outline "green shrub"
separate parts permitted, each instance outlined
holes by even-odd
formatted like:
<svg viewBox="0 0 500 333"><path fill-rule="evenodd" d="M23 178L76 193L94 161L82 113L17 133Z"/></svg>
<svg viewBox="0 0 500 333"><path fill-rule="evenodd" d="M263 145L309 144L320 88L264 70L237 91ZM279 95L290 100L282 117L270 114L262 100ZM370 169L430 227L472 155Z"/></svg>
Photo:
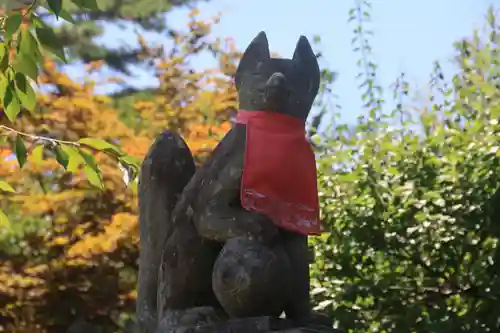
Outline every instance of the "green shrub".
<svg viewBox="0 0 500 333"><path fill-rule="evenodd" d="M497 246L500 235L500 167L500 46L500 29L491 10L488 18L489 34L486 38L474 37L456 44L459 72L448 86L437 65L434 74L433 95L426 104L411 112L402 103L392 112L383 114L375 97L366 103L371 115L359 119L355 126L335 126L319 150L320 193L323 217L330 232L315 240L317 262L313 266L314 296L320 307L329 312L341 327L351 332L496 332L500 326L500 255ZM397 97L403 99L406 93L406 85L400 81ZM376 96L376 85L368 84L367 95Z"/></svg>

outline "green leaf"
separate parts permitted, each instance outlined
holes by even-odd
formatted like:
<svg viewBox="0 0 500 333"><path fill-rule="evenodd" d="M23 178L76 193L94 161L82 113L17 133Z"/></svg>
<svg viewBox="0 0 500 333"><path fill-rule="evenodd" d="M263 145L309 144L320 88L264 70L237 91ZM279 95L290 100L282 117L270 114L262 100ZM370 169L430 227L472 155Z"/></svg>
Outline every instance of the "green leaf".
<svg viewBox="0 0 500 333"><path fill-rule="evenodd" d="M15 191L13 187L11 185L4 181L0 180L0 190L6 192L15 193Z"/></svg>
<svg viewBox="0 0 500 333"><path fill-rule="evenodd" d="M0 56L1 54L0 63L0 71L5 72L7 69L9 65L9 53L5 45L4 44L0 44Z"/></svg>
<svg viewBox="0 0 500 333"><path fill-rule="evenodd" d="M74 173L78 172L78 167L83 164L85 164L85 160L84 159L79 153L78 149L75 148L67 145L63 145L62 148L68 157L69 163L68 161L67 170Z"/></svg>
<svg viewBox="0 0 500 333"><path fill-rule="evenodd" d="M17 116L21 110L21 107L19 103L18 98L15 92L15 88L13 83L10 81L6 89L3 100L4 111L10 121L13 122L16 120Z"/></svg>
<svg viewBox="0 0 500 333"><path fill-rule="evenodd" d="M73 18L70 13L63 9L62 8L59 14L59 17L65 20L70 23L75 24L76 22Z"/></svg>
<svg viewBox="0 0 500 333"><path fill-rule="evenodd" d="M94 156L93 156L82 149L79 149L79 152L82 157L85 161L86 165L85 165L83 170L87 178L91 185L101 189L104 187L102 181L101 174L98 166L95 160Z"/></svg>
<svg viewBox="0 0 500 333"><path fill-rule="evenodd" d="M131 189L134 194L137 194L138 188L138 178L136 177L135 179L130 182L127 186L130 190Z"/></svg>
<svg viewBox="0 0 500 333"><path fill-rule="evenodd" d="M37 52L39 52L38 43L36 39L33 35L30 30L26 29L21 32L21 38L19 48L20 52L28 56L32 56Z"/></svg>
<svg viewBox="0 0 500 333"><path fill-rule="evenodd" d="M21 73L16 73L15 76L16 85L16 89L17 95L22 104L31 112L35 111L36 103L36 95L30 83L27 81L25 76Z"/></svg>
<svg viewBox="0 0 500 333"><path fill-rule="evenodd" d="M9 81L3 74L3 73L0 72L0 96L4 96L6 92L7 86L8 88Z"/></svg>
<svg viewBox="0 0 500 333"><path fill-rule="evenodd" d="M6 215L1 209L0 212L0 228L10 228L10 223L7 216Z"/></svg>
<svg viewBox="0 0 500 333"><path fill-rule="evenodd" d="M21 72L35 81L37 81L38 75L38 68L36 62L29 56L23 53L20 53L13 64L13 68L18 72Z"/></svg>
<svg viewBox="0 0 500 333"><path fill-rule="evenodd" d="M79 152L85 161L86 164L95 169L98 170L98 166L95 160L94 156L93 156L82 149L79 149Z"/></svg>
<svg viewBox="0 0 500 333"><path fill-rule="evenodd" d="M127 182L126 180L127 185L136 178L139 171L140 163L141 163L141 159L129 155L126 155L119 157L119 162L121 166L122 171L127 174L128 180Z"/></svg>
<svg viewBox="0 0 500 333"><path fill-rule="evenodd" d="M62 0L47 0L48 4L48 5L51 10L56 16L58 19L62 8Z"/></svg>
<svg viewBox="0 0 500 333"><path fill-rule="evenodd" d="M102 181L102 179L99 171L93 168L88 165L84 165L84 172L90 184L100 189L104 188Z"/></svg>
<svg viewBox="0 0 500 333"><path fill-rule="evenodd" d="M33 158L34 163L38 165L41 165L43 160L44 145L43 144L39 144L41 145L38 145L33 149L31 154Z"/></svg>
<svg viewBox="0 0 500 333"><path fill-rule="evenodd" d="M62 149L60 145L56 145L54 149L54 154L55 152L57 162L66 169L67 169L69 160L68 156L64 150Z"/></svg>
<svg viewBox="0 0 500 333"><path fill-rule="evenodd" d="M15 142L15 153L20 167L21 169L24 165L27 159L27 150L23 140L21 136L17 135Z"/></svg>
<svg viewBox="0 0 500 333"><path fill-rule="evenodd" d="M102 151L111 151L119 154L120 156L124 154L119 147L116 146L106 141L101 139L91 138L84 138L77 141L80 143L91 147L97 150Z"/></svg>
<svg viewBox="0 0 500 333"><path fill-rule="evenodd" d="M19 28L22 22L22 14L18 12L10 15L6 17L4 28L4 35L5 41L9 41Z"/></svg>
<svg viewBox="0 0 500 333"><path fill-rule="evenodd" d="M123 179L125 183L127 185L137 177L137 171L138 171L136 167L132 165L126 164L125 164L120 161L119 164L119 169L123 172L124 176Z"/></svg>
<svg viewBox="0 0 500 333"><path fill-rule="evenodd" d="M138 167L139 167L142 160L143 159L132 156L128 155L125 155L120 157L120 161L125 164L132 165Z"/></svg>
<svg viewBox="0 0 500 333"><path fill-rule="evenodd" d="M36 27L36 34L41 45L46 49L55 55L64 62L67 63L63 47L59 39L51 28Z"/></svg>
<svg viewBox="0 0 500 333"><path fill-rule="evenodd" d="M21 39L19 43L18 50L18 56L23 59L29 59L36 64L43 65L45 60L43 56L37 39L33 36L32 32L26 29L22 31L21 35Z"/></svg>
<svg viewBox="0 0 500 333"><path fill-rule="evenodd" d="M62 4L60 5L60 9L58 13L56 14L55 10L52 9L50 5L50 3L44 4L46 3L42 3L42 6L52 13L68 22L74 24L76 23L71 14L68 12L63 8L62 9ZM62 3L62 0L54 0L54 2L57 2ZM49 2L51 1L46 1Z"/></svg>

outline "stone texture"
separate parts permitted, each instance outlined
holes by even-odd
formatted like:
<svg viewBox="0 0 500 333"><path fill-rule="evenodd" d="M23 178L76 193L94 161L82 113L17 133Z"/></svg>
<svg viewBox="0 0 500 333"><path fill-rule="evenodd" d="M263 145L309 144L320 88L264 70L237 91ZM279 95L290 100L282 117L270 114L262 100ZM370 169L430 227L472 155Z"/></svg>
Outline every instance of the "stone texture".
<svg viewBox="0 0 500 333"><path fill-rule="evenodd" d="M290 322L285 319L278 319L270 317L256 317L252 318L244 318L234 319L217 323L208 323L190 326L181 326L158 329L156 333L266 333L270 332L283 333L300 333L305 332L314 333L340 333L341 331L328 328L323 328L319 327L315 328L293 328Z"/></svg>
<svg viewBox="0 0 500 333"><path fill-rule="evenodd" d="M195 169L193 157L186 143L177 133L168 130L159 136L148 152L141 169L139 183L139 204L140 250L137 307L138 328L141 333L227 333L303 332L312 331L292 327L288 321L272 319L282 312L295 323L323 323L314 320L309 302L309 264L313 260L308 245L307 236L283 230L263 214L243 209L240 196L247 136L246 124L235 124L201 167ZM307 39L303 36L299 37L292 59L271 58L266 34L262 31L250 44L242 56L235 77L240 110L275 112L306 120L320 85L320 74L317 59Z"/></svg>

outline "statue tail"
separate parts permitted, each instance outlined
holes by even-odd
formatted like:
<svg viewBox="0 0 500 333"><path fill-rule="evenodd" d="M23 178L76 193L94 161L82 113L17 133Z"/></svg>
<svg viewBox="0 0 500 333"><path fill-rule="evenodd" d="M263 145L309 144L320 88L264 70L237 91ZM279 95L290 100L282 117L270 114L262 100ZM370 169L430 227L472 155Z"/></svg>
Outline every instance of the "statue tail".
<svg viewBox="0 0 500 333"><path fill-rule="evenodd" d="M141 167L139 179L139 226L140 230L138 292L136 306L137 322L142 331L150 332L156 325L157 317L157 285L161 254L167 231L171 223L170 219L171 213L183 190L195 172L195 166L192 154L185 142L179 135L167 130L158 137L150 148Z"/></svg>

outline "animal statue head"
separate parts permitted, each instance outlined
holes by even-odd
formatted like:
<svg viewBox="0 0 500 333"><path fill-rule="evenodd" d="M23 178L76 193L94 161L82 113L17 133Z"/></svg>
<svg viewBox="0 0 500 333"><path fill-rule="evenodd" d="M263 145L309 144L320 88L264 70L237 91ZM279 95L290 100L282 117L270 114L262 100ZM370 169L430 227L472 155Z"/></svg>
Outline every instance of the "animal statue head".
<svg viewBox="0 0 500 333"><path fill-rule="evenodd" d="M317 59L306 37L301 36L298 41L292 59L285 59L271 58L267 38L265 32L260 32L245 50L235 75L235 81L239 96L240 109L250 111L254 110L276 112L297 117L305 121L308 115L319 89L320 79L320 72Z"/></svg>

